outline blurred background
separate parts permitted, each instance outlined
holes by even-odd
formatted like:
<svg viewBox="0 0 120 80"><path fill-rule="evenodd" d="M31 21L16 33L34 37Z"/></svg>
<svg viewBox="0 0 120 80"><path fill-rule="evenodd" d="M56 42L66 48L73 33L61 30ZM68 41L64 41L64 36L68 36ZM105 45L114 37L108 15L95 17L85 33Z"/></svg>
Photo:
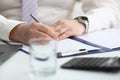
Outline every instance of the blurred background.
<svg viewBox="0 0 120 80"><path fill-rule="evenodd" d="M72 19L77 16L83 15L83 11L81 11L81 8L80 10L82 3L81 4L79 0L59 0L61 1L53 0L39 0L40 9L39 10L40 14L38 16L43 23L50 25L54 23L60 19Z"/></svg>

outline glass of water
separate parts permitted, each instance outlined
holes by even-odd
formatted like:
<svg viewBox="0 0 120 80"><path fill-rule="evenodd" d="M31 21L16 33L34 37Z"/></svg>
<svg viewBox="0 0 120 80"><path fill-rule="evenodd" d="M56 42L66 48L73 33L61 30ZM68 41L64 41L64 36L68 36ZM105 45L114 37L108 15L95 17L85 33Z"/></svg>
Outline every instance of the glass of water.
<svg viewBox="0 0 120 80"><path fill-rule="evenodd" d="M40 79L42 78L42 80L51 80L50 78L51 76L51 78L55 76L56 72L57 60L57 53L56 55L57 51L57 41L55 40L50 40L46 38L33 38L35 39L31 39L29 42L30 50L30 71L31 69L30 73L30 77L34 80L37 78Z"/></svg>

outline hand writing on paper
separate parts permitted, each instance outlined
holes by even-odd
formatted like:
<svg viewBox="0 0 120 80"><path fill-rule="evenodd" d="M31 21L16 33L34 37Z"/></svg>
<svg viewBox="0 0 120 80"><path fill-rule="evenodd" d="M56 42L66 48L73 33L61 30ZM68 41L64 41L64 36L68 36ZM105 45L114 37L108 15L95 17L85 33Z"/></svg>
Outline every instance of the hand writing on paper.
<svg viewBox="0 0 120 80"><path fill-rule="evenodd" d="M57 38L57 34L54 29L55 28L50 27L46 25L35 22L36 23L28 24L24 23L16 26L11 32L10 35L10 39L12 40L21 42L25 44L28 44L29 40L33 38L40 38L38 37L48 38L50 40L53 38L57 39L55 38Z"/></svg>
<svg viewBox="0 0 120 80"><path fill-rule="evenodd" d="M82 24L78 23L78 21L76 20L61 20L57 21L57 22L53 24L51 28L53 27L54 29L52 30L55 30L57 32L58 36L57 40L58 39L61 39L59 40L64 39L71 36L77 36L82 35L85 31L85 26ZM30 15L36 22L43 23L41 21L37 20L36 16L35 18L31 13Z"/></svg>
<svg viewBox="0 0 120 80"><path fill-rule="evenodd" d="M29 40L33 38L37 38L42 37L48 38L50 41L52 38L57 39L64 39L71 36L78 36L83 34L85 30L85 29L84 25L77 22L77 20L60 20L53 24L52 27L46 25L41 22L38 21L40 20L37 20L34 16L30 15L36 22L31 24L25 24L25 23L17 25L10 33L10 39L12 40L21 42L25 44L28 44ZM49 42L48 40L47 42Z"/></svg>

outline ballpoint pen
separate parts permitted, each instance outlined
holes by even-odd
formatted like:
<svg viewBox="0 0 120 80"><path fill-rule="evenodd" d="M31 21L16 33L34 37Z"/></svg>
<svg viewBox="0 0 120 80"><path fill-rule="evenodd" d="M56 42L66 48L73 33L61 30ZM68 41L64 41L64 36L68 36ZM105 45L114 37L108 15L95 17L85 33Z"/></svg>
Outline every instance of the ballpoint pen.
<svg viewBox="0 0 120 80"><path fill-rule="evenodd" d="M35 21L39 23L39 19L38 21L31 13L30 15Z"/></svg>
<svg viewBox="0 0 120 80"><path fill-rule="evenodd" d="M39 20L34 16L31 14L30 15L32 18L33 19L37 22L41 24L43 24L43 22Z"/></svg>

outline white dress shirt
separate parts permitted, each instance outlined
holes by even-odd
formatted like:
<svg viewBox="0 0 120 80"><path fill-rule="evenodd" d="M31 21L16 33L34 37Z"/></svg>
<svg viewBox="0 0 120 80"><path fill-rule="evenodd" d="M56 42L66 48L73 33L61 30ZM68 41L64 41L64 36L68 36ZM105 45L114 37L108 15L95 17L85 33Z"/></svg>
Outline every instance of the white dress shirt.
<svg viewBox="0 0 120 80"><path fill-rule="evenodd" d="M119 13L120 15L119 6L119 5L115 2L120 0L99 0L99 3L98 0L80 0L82 3L82 9L85 14L83 15L86 16L87 16L89 20L89 27L88 32L98 30L105 28L109 28L114 26L118 23L120 18ZM54 23L55 22L60 19L69 19L71 16L75 2L75 0L39 0L39 16L38 16L44 23L49 25ZM0 0L0 38L2 38L8 40L9 40L9 35L11 30L17 25L24 22L21 21L22 9L22 0ZM83 14L79 13L81 17Z"/></svg>

